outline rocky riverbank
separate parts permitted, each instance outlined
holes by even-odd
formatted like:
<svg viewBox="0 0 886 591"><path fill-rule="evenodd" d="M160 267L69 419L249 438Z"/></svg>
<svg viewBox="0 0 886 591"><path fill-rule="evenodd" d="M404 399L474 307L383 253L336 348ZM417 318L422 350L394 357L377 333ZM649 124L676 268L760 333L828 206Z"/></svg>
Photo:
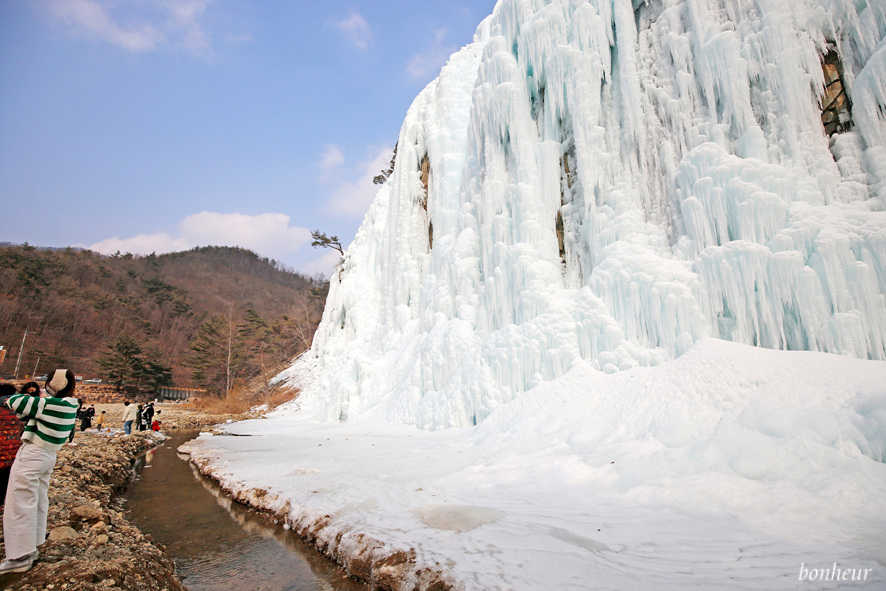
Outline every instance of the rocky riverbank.
<svg viewBox="0 0 886 591"><path fill-rule="evenodd" d="M99 432L94 429L76 433L74 443L66 445L59 452L49 489L48 541L40 547L40 558L29 572L0 575L0 589L87 591L181 591L185 589L176 575L174 563L162 546L155 546L150 539L125 519L123 499L119 496L132 477L132 463L137 456L165 439L165 435L148 431L136 432L128 436L122 434L122 404L96 405L97 412L106 411L105 429ZM215 424L249 417L239 415L210 415L175 404L159 404L164 430Z"/></svg>

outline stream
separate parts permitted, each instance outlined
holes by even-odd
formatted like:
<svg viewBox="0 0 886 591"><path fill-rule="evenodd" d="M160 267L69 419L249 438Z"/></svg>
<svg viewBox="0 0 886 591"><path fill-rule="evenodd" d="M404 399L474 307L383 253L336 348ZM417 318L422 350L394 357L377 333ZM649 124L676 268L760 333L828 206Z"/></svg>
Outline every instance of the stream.
<svg viewBox="0 0 886 591"><path fill-rule="evenodd" d="M137 460L134 479L125 492L127 518L143 532L152 536L154 543L164 545L176 565L176 572L189 591L366 591L366 586L347 577L339 566L318 552L294 533L274 524L256 512L225 495L214 482L203 477L176 449L183 443L197 436L198 430L174 431L169 439Z"/></svg>

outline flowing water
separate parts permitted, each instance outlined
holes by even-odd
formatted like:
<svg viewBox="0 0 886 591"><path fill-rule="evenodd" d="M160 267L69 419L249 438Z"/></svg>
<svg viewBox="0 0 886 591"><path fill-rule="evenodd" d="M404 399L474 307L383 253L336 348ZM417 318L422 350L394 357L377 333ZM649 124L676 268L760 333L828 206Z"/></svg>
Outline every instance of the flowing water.
<svg viewBox="0 0 886 591"><path fill-rule="evenodd" d="M127 517L144 532L152 536L155 544L163 544L175 562L177 573L190 591L366 591L367 587L346 577L340 567L319 553L295 534L275 525L254 511L228 497L211 481L202 477L184 456L175 452L178 446L197 435L197 430L174 432L170 439L136 461L136 477L126 491Z"/></svg>

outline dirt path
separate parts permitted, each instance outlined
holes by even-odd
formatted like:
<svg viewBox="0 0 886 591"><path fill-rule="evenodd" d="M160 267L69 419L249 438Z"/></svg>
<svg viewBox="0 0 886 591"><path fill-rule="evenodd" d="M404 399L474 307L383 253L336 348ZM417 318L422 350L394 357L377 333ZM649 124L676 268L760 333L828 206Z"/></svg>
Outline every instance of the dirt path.
<svg viewBox="0 0 886 591"><path fill-rule="evenodd" d="M165 435L145 431L126 436L122 433L122 404L101 404L96 406L97 413L106 412L105 429L101 432L91 429L85 432L77 431L73 444L65 445L59 452L49 489L48 541L40 547L40 558L27 573L0 575L0 589L87 591L143 591L180 591L184 588L175 573L174 563L162 546L157 546L124 518L124 503L120 494L130 481L132 461L141 453L165 439ZM165 431L176 428L195 427L248 418L241 415L210 415L176 404L156 404Z"/></svg>

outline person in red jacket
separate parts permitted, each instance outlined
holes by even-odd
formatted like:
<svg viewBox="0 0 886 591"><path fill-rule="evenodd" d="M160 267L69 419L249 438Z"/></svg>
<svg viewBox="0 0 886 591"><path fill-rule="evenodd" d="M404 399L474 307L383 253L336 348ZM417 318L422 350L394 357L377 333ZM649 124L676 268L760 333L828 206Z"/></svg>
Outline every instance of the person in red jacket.
<svg viewBox="0 0 886 591"><path fill-rule="evenodd" d="M9 383L1 383L0 388L0 488L0 505L4 504L11 467L21 443L21 436L24 426L23 422L18 419L14 411L7 408L3 403L10 396L18 393L14 385Z"/></svg>

